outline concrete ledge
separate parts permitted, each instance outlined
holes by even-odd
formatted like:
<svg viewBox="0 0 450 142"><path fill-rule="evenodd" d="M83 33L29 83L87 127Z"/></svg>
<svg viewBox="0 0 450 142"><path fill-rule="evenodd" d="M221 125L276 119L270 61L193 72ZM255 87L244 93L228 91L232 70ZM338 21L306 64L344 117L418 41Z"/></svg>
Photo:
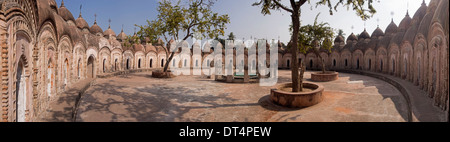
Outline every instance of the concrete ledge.
<svg viewBox="0 0 450 142"><path fill-rule="evenodd" d="M448 117L446 115L447 112L445 112L434 106L430 98L428 98L425 92L418 87L407 81L400 78L385 74L373 72L358 70L336 70L344 73L357 74L364 75L382 80L394 86L399 90L406 101L408 106L408 122L413 122L417 121L424 122L439 122L448 121Z"/></svg>
<svg viewBox="0 0 450 142"><path fill-rule="evenodd" d="M273 102L279 105L292 108L302 108L312 106L317 104L323 101L323 99L324 99L322 94L325 88L321 85L310 82L303 82L303 84L304 88L308 88L314 90L310 92L289 92L283 91L280 89L287 87L292 87L292 83L286 83L278 85L277 85L276 89L272 89L271 92L270 97Z"/></svg>
<svg viewBox="0 0 450 142"><path fill-rule="evenodd" d="M339 76L338 72L328 71L327 72L326 71L324 75L322 72L316 72L311 74L311 79L312 81L321 82L326 82L331 81L338 80L338 74Z"/></svg>
<svg viewBox="0 0 450 142"><path fill-rule="evenodd" d="M139 69L127 70L114 72L110 73L106 73L99 75L97 75L97 78L107 78L120 75L135 73L142 72L147 72L154 71L162 68L153 68L151 69Z"/></svg>

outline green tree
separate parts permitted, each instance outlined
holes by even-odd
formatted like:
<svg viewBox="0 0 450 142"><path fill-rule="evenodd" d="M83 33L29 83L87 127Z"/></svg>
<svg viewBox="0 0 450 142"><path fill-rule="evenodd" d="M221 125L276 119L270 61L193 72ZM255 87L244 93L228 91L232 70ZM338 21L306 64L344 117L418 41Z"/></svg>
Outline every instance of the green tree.
<svg viewBox="0 0 450 142"><path fill-rule="evenodd" d="M318 23L318 18L320 14L320 12L316 17L313 25L306 25L301 27L299 31L299 48L300 52L305 53L309 50L312 50L316 55L319 59L322 66L322 72L325 73L326 69L325 65L323 61L323 57L320 54L320 49L325 49L329 53L331 53L331 49L333 48L332 44L332 40L334 35L333 29L331 27L330 28L328 23ZM301 77L305 71L302 69L300 75ZM300 67L303 68L303 65L300 65Z"/></svg>
<svg viewBox="0 0 450 142"><path fill-rule="evenodd" d="M226 40L230 40L234 41L236 37L235 36L233 32L232 32L228 35L228 39Z"/></svg>
<svg viewBox="0 0 450 142"><path fill-rule="evenodd" d="M218 13L214 13L211 9L215 0L191 0L187 1L187 4L181 4L180 0L173 4L170 0L163 0L159 2L157 19L151 21L147 21L147 25L135 25L141 29L137 34L141 37L148 37L152 42L156 41L158 37L163 36L167 44L165 47L166 57L166 62L164 66L164 72L167 72L169 64L173 59L175 52L171 52L170 48L172 43L169 39L177 41L178 40L185 40L194 37L194 32L196 38L200 37L207 38L213 38L219 35L224 35L224 30L226 29L226 25L230 22L228 14L220 15Z"/></svg>
<svg viewBox="0 0 450 142"><path fill-rule="evenodd" d="M227 41L225 39L221 38L218 36L217 36L213 39L215 40L222 44L223 45L225 45L225 41ZM225 49L225 46L222 46L223 49Z"/></svg>
<svg viewBox="0 0 450 142"><path fill-rule="evenodd" d="M254 2L253 6L261 6L261 13L265 15L270 15L272 10L282 10L291 13L291 19L293 24L292 29L291 43L292 51L291 49L293 59L297 59L298 53L298 44L300 25L300 18L301 12L300 8L307 2L310 3L310 0L290 0L288 5L283 4L281 0L261 0L258 2ZM339 5L346 6L348 10L351 6L358 16L365 20L369 19L377 11L372 7L373 0L339 0L334 4L329 0L317 0L316 4L316 8L320 5L326 5L329 9L330 15L333 15L333 8L336 12ZM298 92L303 90L302 83L298 82L303 80L302 74L300 77L299 75L298 60L293 60L292 71L292 84L293 92ZM369 4L366 9L365 4ZM302 70L305 68L303 66Z"/></svg>
<svg viewBox="0 0 450 142"><path fill-rule="evenodd" d="M127 36L127 37L124 42L124 45L122 46L129 47L130 47L134 44L138 44L141 38L137 36L131 35Z"/></svg>
<svg viewBox="0 0 450 142"><path fill-rule="evenodd" d="M336 36L340 36L345 37L345 35L346 35L342 29L339 29L338 31L338 35Z"/></svg>

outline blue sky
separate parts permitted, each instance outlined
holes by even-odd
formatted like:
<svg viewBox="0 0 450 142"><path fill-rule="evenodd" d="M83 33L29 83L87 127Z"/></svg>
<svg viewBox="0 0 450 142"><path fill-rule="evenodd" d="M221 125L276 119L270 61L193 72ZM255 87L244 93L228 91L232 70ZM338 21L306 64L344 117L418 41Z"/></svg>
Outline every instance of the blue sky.
<svg viewBox="0 0 450 142"><path fill-rule="evenodd" d="M338 8L338 12L331 16L328 11L328 7L324 6L315 7L315 0L311 0L312 4L305 4L302 8L302 14L301 16L302 24L312 24L316 15L320 12L319 21L328 22L333 29L343 29L347 37L353 32L356 34L360 33L366 28L370 35L376 28L378 23L383 32L393 17L395 23L398 25L405 15L408 8L411 18L421 4L423 0L375 0L374 6L378 11L373 18L369 19L364 27L364 21L357 17L354 11L348 10L344 7ZM250 6L258 0L218 0L213 7L213 11L223 14L229 14L231 23L227 25L226 35L233 31L238 39L248 39L251 37L273 39L278 39L278 36L282 42L288 42L290 38L288 27L291 22L289 13L282 11L273 11L271 15L264 16L260 12L260 7ZM156 8L159 0L65 0L65 6L71 11L75 18L78 18L80 11L80 5L83 4L82 15L91 27L94 22L94 14L98 14L97 22L104 31L108 28L108 19L112 19L111 28L119 35L123 23L124 27L124 32L129 35L134 33L134 24L142 25L146 24L146 20L154 20L157 14ZM61 0L55 0L60 6ZM392 11L395 16L390 16ZM424 0L428 4L430 0ZM335 2L336 0L330 0Z"/></svg>

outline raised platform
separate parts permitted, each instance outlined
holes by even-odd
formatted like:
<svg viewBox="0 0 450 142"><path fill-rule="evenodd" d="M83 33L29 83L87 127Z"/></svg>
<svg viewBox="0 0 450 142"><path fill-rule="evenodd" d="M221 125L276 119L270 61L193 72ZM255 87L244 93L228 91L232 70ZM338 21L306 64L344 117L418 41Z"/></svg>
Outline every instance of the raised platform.
<svg viewBox="0 0 450 142"><path fill-rule="evenodd" d="M303 87L306 88L313 90L309 92L291 92L283 91L282 88L291 87L292 89L292 83L287 83L281 84L276 86L276 89L271 89L270 94L271 92L270 97L273 102L279 105L292 108L302 108L312 106L317 104L323 101L324 99L323 95L322 94L324 90L324 88L322 85L309 82L303 82Z"/></svg>
<svg viewBox="0 0 450 142"><path fill-rule="evenodd" d="M331 81L338 80L339 73L337 72L336 72L329 71L324 73L320 72L312 73L311 75L311 79L312 81L321 82L326 82Z"/></svg>

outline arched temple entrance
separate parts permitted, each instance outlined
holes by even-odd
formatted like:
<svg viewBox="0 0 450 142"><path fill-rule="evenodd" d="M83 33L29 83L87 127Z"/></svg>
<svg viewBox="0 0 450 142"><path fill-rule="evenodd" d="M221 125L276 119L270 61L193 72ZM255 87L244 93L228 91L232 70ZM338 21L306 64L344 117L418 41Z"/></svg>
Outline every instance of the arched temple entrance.
<svg viewBox="0 0 450 142"><path fill-rule="evenodd" d="M118 59L115 59L114 66L114 71L117 71L118 69L117 64L118 66L117 62L118 64Z"/></svg>
<svg viewBox="0 0 450 142"><path fill-rule="evenodd" d="M149 67L152 68L153 68L152 63L153 65L153 59L150 59L150 63Z"/></svg>
<svg viewBox="0 0 450 142"><path fill-rule="evenodd" d="M86 67L87 71L87 77L90 78L94 78L95 73L94 70L95 65L94 64L94 60L95 60L93 56L91 56L88 58L87 65L87 69Z"/></svg>
<svg viewBox="0 0 450 142"><path fill-rule="evenodd" d="M26 120L26 92L27 94L26 90L27 86L26 85L25 70L23 62L23 60L20 60L18 64L17 71L16 80L17 78L16 85L16 108L16 121L19 122L25 122Z"/></svg>
<svg viewBox="0 0 450 142"><path fill-rule="evenodd" d="M126 69L129 70L130 68L130 60L128 58L126 61Z"/></svg>
<svg viewBox="0 0 450 142"><path fill-rule="evenodd" d="M138 62L138 69L142 68L141 67L141 59L139 59Z"/></svg>

